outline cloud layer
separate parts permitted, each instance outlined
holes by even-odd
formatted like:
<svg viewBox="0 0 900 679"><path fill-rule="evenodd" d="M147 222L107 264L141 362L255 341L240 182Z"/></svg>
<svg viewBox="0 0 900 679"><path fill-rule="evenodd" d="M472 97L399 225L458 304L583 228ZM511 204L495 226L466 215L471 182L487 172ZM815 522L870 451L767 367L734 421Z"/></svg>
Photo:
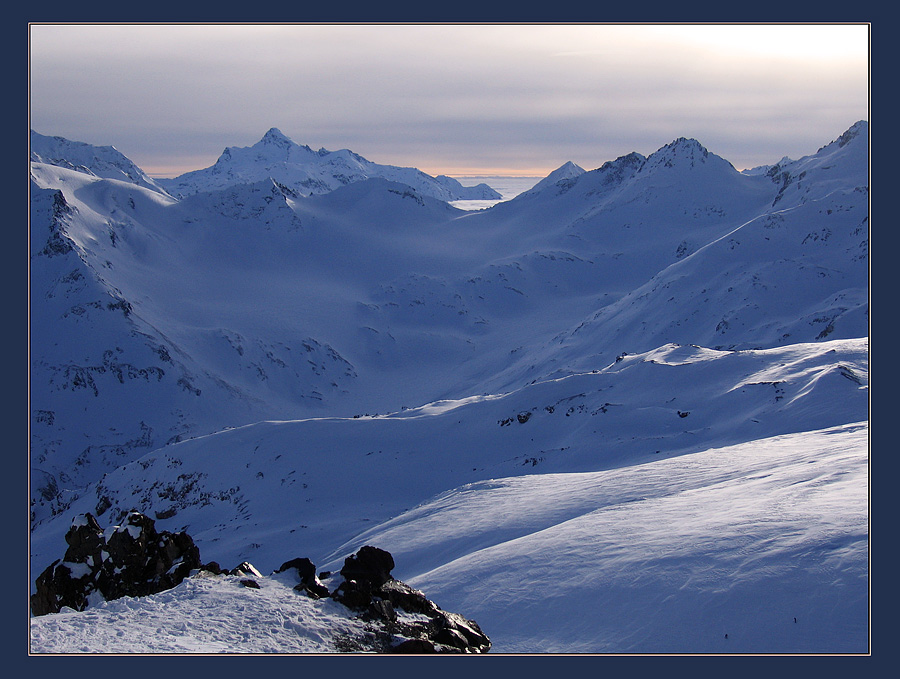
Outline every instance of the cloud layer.
<svg viewBox="0 0 900 679"><path fill-rule="evenodd" d="M868 119L868 25L743 26L507 25L278 25L32 25L31 30L31 126L38 132L116 147L151 174L175 174L211 165L226 146L250 146L274 125L298 143L331 149L349 148L377 162L416 167L437 174L544 173L570 160L588 169L633 150L648 154L678 136L694 137L741 169L812 153L860 119Z"/></svg>

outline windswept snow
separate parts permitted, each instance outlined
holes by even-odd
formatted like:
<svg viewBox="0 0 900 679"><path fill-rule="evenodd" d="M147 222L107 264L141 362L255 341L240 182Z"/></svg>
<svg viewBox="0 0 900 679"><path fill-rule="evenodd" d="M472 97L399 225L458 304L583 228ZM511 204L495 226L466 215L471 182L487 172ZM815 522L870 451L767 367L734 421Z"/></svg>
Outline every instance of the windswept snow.
<svg viewBox="0 0 900 679"><path fill-rule="evenodd" d="M604 472L525 476L474 483L455 489L357 537L343 551L358 543L377 543L392 552L410 583L478 620L485 629L494 630L494 652L859 653L868 650L868 427L862 423L819 431L775 437Z"/></svg>
<svg viewBox="0 0 900 679"><path fill-rule="evenodd" d="M143 653L333 653L338 651L341 639L365 635L365 624L353 618L350 609L329 599L315 601L292 590L296 583L285 573L257 579L259 589L243 587L238 576L203 574L187 579L173 589L151 596L136 598L126 597L108 602L100 602L83 612L67 611L31 619L31 653L103 653L120 654Z"/></svg>
<svg viewBox="0 0 900 679"><path fill-rule="evenodd" d="M421 589L447 610L464 610L492 636L493 653L860 653L868 651L868 429L865 422L817 431L781 436L603 472L536 475L483 480L451 490L360 534L336 552L346 556L363 544L379 544L395 556L398 577ZM243 588L234 576L193 577L170 591L148 597L102 602L82 613L65 612L32 619L32 653L257 653L336 652L336 639L363 634L363 624L331 600L313 601L294 592L283 574L259 579L260 590Z"/></svg>

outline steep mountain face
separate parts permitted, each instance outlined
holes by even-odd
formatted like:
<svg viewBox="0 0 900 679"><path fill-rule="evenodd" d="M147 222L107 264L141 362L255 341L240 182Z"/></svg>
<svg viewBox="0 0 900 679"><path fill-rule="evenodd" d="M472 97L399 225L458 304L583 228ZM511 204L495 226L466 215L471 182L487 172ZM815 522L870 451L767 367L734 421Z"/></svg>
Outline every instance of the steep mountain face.
<svg viewBox="0 0 900 679"><path fill-rule="evenodd" d="M228 148L215 166L155 186L111 152L34 135L31 169L31 395L33 558L43 568L77 511L111 518L136 508L176 529L188 528L211 558L265 560L277 545L328 561L361 532L455 487L525 474L594 473L750 441L866 421L868 391L868 126L862 121L813 155L744 174L694 140L678 139L646 157L633 152L588 172L568 163L527 193L483 211L467 212L449 206L452 184L409 169L376 166L348 151L314 153L273 130L251 149Z"/></svg>
<svg viewBox="0 0 900 679"><path fill-rule="evenodd" d="M322 403L329 395L347 391L357 373L331 345L316 338L308 318L276 329L255 315L242 325L238 320L248 306L259 305L258 269L222 271L223 260L230 266L241 259L238 242L246 243L248 223L265 230L267 216L289 237L299 220L287 205L284 190L274 184L245 186L213 197L195 210L161 194L55 166L33 165L31 237L32 475L35 518L58 512L87 482L152 449L193 435L269 417L286 417ZM212 228L191 221L200 213L209 215ZM297 281L284 289L287 297L297 298ZM265 251L260 251L256 267L268 267ZM237 242L223 235L237 231ZM63 187L59 189L39 188L42 184ZM221 311L231 307L233 317Z"/></svg>
<svg viewBox="0 0 900 679"><path fill-rule="evenodd" d="M132 256L141 236L127 220L96 219L84 202L68 202L63 190L41 189L33 182L31 226L31 304L32 494L36 519L58 510L77 489L125 461L199 430L206 431L218 425L220 407L241 419L258 416L262 411L246 405L233 390L205 372L197 361L139 313L128 298L138 299L131 288L118 285L140 265ZM54 167L54 176L66 175L77 187L88 189L97 179ZM160 209L172 200L133 186L136 195Z"/></svg>
<svg viewBox="0 0 900 679"><path fill-rule="evenodd" d="M342 186L372 178L383 178L409 185L420 193L446 201L466 199L500 199L501 195L485 184L466 188L456 180L446 176L432 177L416 169L376 164L347 149L332 152L323 148L316 151L305 145L298 145L276 128L272 128L252 147L227 147L212 167L187 173L173 179L163 179L158 182L174 195L184 197L203 192L271 179L286 186L297 195L305 196L326 193Z"/></svg>

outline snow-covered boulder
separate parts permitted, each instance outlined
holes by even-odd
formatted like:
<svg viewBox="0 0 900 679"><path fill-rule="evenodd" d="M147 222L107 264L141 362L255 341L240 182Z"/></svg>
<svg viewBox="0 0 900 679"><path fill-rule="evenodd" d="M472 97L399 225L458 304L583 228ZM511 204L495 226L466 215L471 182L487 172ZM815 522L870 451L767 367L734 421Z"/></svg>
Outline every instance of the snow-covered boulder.
<svg viewBox="0 0 900 679"><path fill-rule="evenodd" d="M169 589L178 584L194 570L201 567L199 552L191 537L184 533L157 532L153 520L138 512L130 512L123 524L103 530L91 513L76 516L65 538L69 546L62 560L55 561L36 579L36 591L31 598L32 613L36 616L59 612L64 606L79 611L86 609L92 600L112 600L127 596L145 596Z"/></svg>

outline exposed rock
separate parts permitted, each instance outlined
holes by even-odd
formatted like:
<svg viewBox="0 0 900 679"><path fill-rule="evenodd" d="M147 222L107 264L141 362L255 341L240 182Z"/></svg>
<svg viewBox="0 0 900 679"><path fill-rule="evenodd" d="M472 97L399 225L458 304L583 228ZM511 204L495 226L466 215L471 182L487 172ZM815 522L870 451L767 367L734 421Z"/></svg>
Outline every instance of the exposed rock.
<svg viewBox="0 0 900 679"><path fill-rule="evenodd" d="M65 537L68 547L62 561L54 561L36 580L36 593L30 598L33 615L59 612L63 606L83 611L91 597L98 596L110 600L126 596L144 596L166 590L178 584L194 570L202 567L198 549L186 533L156 532L153 520L137 512L130 512L123 524L103 531L93 515L87 513L76 517Z"/></svg>
<svg viewBox="0 0 900 679"><path fill-rule="evenodd" d="M316 569L314 564L307 558L296 558L282 564L275 572L280 573L288 570L292 568L296 570L298 575L302 581L306 581L316 577Z"/></svg>
<svg viewBox="0 0 900 679"><path fill-rule="evenodd" d="M284 563L275 573L280 573L291 570L295 572L299 580L299 584L293 588L299 592L304 592L311 597L315 599L324 598L329 596L329 590L321 583L316 575L316 567L309 559L305 558L296 558Z"/></svg>
<svg viewBox="0 0 900 679"><path fill-rule="evenodd" d="M389 641L383 650L390 653L485 653L491 648L491 642L475 621L469 620L460 615L443 611L423 593L389 575L395 564L389 552L370 546L364 546L353 556L347 558L340 572L344 579L333 592L332 598L359 612L360 618L378 623ZM415 618L399 613L418 614Z"/></svg>
<svg viewBox="0 0 900 679"><path fill-rule="evenodd" d="M228 571L228 575L237 576L241 576L252 575L258 577L262 577L262 575L251 563L244 561L236 567Z"/></svg>
<svg viewBox="0 0 900 679"><path fill-rule="evenodd" d="M398 580L393 579L379 588L379 593L395 607L413 613L431 615L436 614L440 609L421 592Z"/></svg>
<svg viewBox="0 0 900 679"><path fill-rule="evenodd" d="M372 546L364 546L356 554L345 559L345 563L340 572L348 581L353 580L376 587L392 579L390 574L395 565L391 553Z"/></svg>
<svg viewBox="0 0 900 679"><path fill-rule="evenodd" d="M190 575L237 577L239 586L261 590L260 580L264 576L246 560L230 571L223 571L217 562L201 565L199 551L187 533L157 532L152 519L138 512L130 512L122 524L103 530L92 514L77 515L65 537L68 546L63 559L55 561L36 579L36 592L30 599L34 616L60 612L65 606L80 612L99 601L150 595L172 588ZM332 593L317 576L315 564L305 557L284 562L273 574L293 573L299 583L293 589L316 600L329 597L353 610L365 627L362 635L337 634L334 649L343 652L364 651L368 652L420 654L445 653L486 653L492 644L477 623L458 614L444 611L421 592L390 576L395 564L390 552L371 546L365 546L347 558L339 574L343 578Z"/></svg>

